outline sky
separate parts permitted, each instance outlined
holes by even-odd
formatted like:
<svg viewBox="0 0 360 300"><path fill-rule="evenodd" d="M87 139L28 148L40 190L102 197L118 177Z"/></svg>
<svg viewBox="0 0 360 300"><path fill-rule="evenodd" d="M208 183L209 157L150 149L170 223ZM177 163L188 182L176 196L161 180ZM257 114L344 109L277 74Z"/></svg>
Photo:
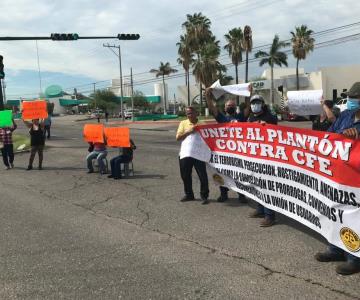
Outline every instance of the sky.
<svg viewBox="0 0 360 300"><path fill-rule="evenodd" d="M81 36L115 36L119 33L138 33L141 37L136 41L121 41L113 39L66 41L0 41L0 55L4 55L6 94L7 99L30 98L35 97L49 85L58 84L67 92L72 93L74 88L86 94L93 90L93 82L97 88L104 88L110 85L110 79L119 79L119 64L117 56L102 44L121 45L122 68L124 77L129 76L131 66L134 74L134 89L147 94L154 94L154 82L143 83L156 77L148 71L159 66L161 61L170 63L178 72L178 76L167 80L171 94L177 92L177 86L184 84L183 69L177 63L177 44L180 35L184 33L182 23L186 21L186 15L200 12L210 19L212 31L223 47L225 43L224 35L232 28L250 25L252 29L254 47L270 44L277 33L283 41L290 38L290 31L305 23L314 33L354 23L358 24L316 36L316 44L352 35L349 42L338 40L339 44L315 49L300 65L307 72L314 71L323 66L360 64L360 1L350 0L320 0L316 1L302 0L221 0L199 0L195 1L183 0L132 0L70 0L0 0L0 36L24 37L29 36L48 36L52 33L77 33ZM265 67L259 67L257 62L249 64L249 78L260 76ZM220 62L228 65L231 60L223 49ZM290 52L288 61L289 67L295 67L296 62ZM239 69L241 80L245 76L244 64ZM234 67L229 65L228 74L234 76ZM256 50L249 55L251 59Z"/></svg>

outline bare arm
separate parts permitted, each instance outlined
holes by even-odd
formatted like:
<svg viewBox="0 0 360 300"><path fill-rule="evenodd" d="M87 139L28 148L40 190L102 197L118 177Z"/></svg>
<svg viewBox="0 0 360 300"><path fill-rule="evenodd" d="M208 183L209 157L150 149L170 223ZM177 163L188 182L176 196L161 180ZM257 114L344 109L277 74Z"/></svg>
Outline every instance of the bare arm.
<svg viewBox="0 0 360 300"><path fill-rule="evenodd" d="M183 132L184 133L179 133L176 135L176 139L177 141L181 141L184 140L184 139L195 131L195 126L194 126L188 130Z"/></svg>
<svg viewBox="0 0 360 300"><path fill-rule="evenodd" d="M334 123L336 119L336 118L333 112L328 106L324 104L324 101L321 101L322 107L325 113L328 120L332 123Z"/></svg>
<svg viewBox="0 0 360 300"><path fill-rule="evenodd" d="M205 93L207 104L209 109L215 118L216 118L219 112L217 108L214 104L212 100L212 93L211 95L212 88L206 88Z"/></svg>

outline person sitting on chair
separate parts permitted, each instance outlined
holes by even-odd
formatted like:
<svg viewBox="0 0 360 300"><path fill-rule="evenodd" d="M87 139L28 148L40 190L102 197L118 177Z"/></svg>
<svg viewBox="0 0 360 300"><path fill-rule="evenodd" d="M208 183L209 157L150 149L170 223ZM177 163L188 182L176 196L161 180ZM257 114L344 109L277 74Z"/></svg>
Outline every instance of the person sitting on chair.
<svg viewBox="0 0 360 300"><path fill-rule="evenodd" d="M89 149L87 150L91 153L89 153L86 158L87 163L88 173L93 173L94 171L92 160L95 159L97 160L99 168L99 172L101 175L105 173L106 172L106 168L103 159L107 157L107 152L105 143L89 143L90 145Z"/></svg>
<svg viewBox="0 0 360 300"><path fill-rule="evenodd" d="M133 150L137 149L136 148L136 146L134 143L132 139L130 139L130 147L125 147L124 146L122 155L117 156L113 158L110 160L111 170L111 175L108 176L108 178L119 179L121 179L121 164L125 164L131 162L133 158Z"/></svg>

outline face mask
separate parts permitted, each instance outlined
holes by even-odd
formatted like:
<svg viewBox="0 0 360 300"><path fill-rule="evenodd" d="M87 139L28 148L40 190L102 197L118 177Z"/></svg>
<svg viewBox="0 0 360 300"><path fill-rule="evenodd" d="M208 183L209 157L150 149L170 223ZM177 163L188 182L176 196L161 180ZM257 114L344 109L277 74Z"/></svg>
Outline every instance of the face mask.
<svg viewBox="0 0 360 300"><path fill-rule="evenodd" d="M256 113L260 113L262 110L262 105L261 103L257 103L255 104L251 104L251 111L256 114Z"/></svg>
<svg viewBox="0 0 360 300"><path fill-rule="evenodd" d="M347 109L352 110L360 109L360 100L358 99L348 98L347 103Z"/></svg>
<svg viewBox="0 0 360 300"><path fill-rule="evenodd" d="M226 110L227 113L231 115L235 113L236 112L236 108L232 107L227 107Z"/></svg>

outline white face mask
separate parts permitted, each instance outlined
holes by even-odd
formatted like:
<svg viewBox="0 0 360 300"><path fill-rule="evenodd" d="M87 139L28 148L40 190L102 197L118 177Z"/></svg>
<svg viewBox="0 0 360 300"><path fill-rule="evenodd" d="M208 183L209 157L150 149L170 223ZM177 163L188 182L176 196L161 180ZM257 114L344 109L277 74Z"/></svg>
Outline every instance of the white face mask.
<svg viewBox="0 0 360 300"><path fill-rule="evenodd" d="M251 104L251 111L256 114L256 113L260 113L262 110L262 104L260 103L254 103L256 104Z"/></svg>

